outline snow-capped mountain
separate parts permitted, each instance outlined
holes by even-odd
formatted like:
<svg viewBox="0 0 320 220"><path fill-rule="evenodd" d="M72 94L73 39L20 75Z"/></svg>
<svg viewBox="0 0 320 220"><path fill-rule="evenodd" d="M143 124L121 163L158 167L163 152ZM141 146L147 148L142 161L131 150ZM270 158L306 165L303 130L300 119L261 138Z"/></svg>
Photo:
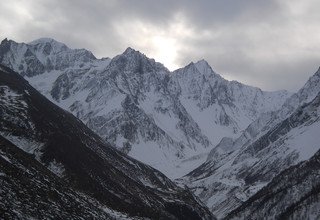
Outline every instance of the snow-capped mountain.
<svg viewBox="0 0 320 220"><path fill-rule="evenodd" d="M43 38L33 41L28 44L23 43L19 44L12 41L9 41L6 39L2 41L1 52L1 63L17 71L23 76L31 77L37 75L54 70L65 70L72 67L73 69L78 68L83 68L85 64L89 65L93 65L97 60L91 52L84 49L72 49L68 48L65 44L61 43L49 38ZM2 55L7 54L4 56Z"/></svg>
<svg viewBox="0 0 320 220"><path fill-rule="evenodd" d="M0 65L0 178L1 182L0 197L1 218L9 219L32 218L40 219L45 218L61 219L65 218L126 219L215 219L205 206L198 202L188 190L180 188L160 172L116 150L89 129L78 119L71 114L55 105L30 86L28 82L19 75L8 68Z"/></svg>
<svg viewBox="0 0 320 220"><path fill-rule="evenodd" d="M206 61L202 60L196 63L192 63L184 68L175 71L172 75L169 87L173 95L179 99L186 109L195 120L203 132L210 140L213 145L218 144L223 137L237 137L248 125L262 114L277 109L281 106L288 96L288 91L266 92L262 91L258 88L247 86L235 81L228 81L224 79L219 75L215 73Z"/></svg>
<svg viewBox="0 0 320 220"><path fill-rule="evenodd" d="M293 95L285 102L280 110L263 114L246 129L240 137L234 140L231 138L223 138L221 141L209 154L206 162L180 180L189 186L199 198L206 203L213 213L220 217L224 216L247 200L282 171L298 163L298 162L307 160L315 154L320 148L320 138L319 134L320 126L320 108L319 104L320 80L319 69L297 93Z"/></svg>
<svg viewBox="0 0 320 220"><path fill-rule="evenodd" d="M122 54L111 59L96 59L89 51L82 49L71 49L63 44L50 39L40 39L27 44L4 40L0 46L0 63L12 68L23 76L39 91L61 107L71 112L80 119L90 128L111 144L129 155L158 169L173 178L182 176L204 162L209 151L225 136L237 138L245 128L262 113L279 108L289 95L287 91L268 92L233 81L227 81L213 71L206 61L200 61L170 73L163 65L130 48Z"/></svg>

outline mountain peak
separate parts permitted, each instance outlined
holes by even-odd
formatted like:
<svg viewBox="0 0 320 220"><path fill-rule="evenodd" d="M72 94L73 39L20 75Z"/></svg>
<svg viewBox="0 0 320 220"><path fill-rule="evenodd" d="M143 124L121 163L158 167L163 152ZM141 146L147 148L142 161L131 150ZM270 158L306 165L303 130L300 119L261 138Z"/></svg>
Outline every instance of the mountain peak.
<svg viewBox="0 0 320 220"><path fill-rule="evenodd" d="M198 71L203 74L210 74L217 75L221 76L219 74L215 73L211 67L206 60L202 59L198 61L194 64Z"/></svg>
<svg viewBox="0 0 320 220"><path fill-rule="evenodd" d="M137 53L141 53L138 51L137 51L130 47L128 47L124 52L123 54L127 54L135 52Z"/></svg>
<svg viewBox="0 0 320 220"><path fill-rule="evenodd" d="M221 76L213 71L211 67L206 60L202 59L194 63L192 60L187 66L186 66L175 71L173 72L177 72L181 71L183 72L187 70L192 72L199 73L202 75L212 75L217 76L221 78L222 78Z"/></svg>
<svg viewBox="0 0 320 220"><path fill-rule="evenodd" d="M316 75L320 76L320 67L319 65L318 69L314 75Z"/></svg>
<svg viewBox="0 0 320 220"><path fill-rule="evenodd" d="M137 50L134 49L130 47L129 47L120 55L123 56L134 58L134 59L143 57L148 59L150 58L146 57L146 55Z"/></svg>
<svg viewBox="0 0 320 220"><path fill-rule="evenodd" d="M59 42L53 39L54 38L50 38L42 37L44 38L39 38L28 43L29 44L33 45L41 43L46 43Z"/></svg>
<svg viewBox="0 0 320 220"><path fill-rule="evenodd" d="M15 43L16 42L10 39L6 38L2 40L0 44L2 47L9 47L7 46L11 45L11 43Z"/></svg>
<svg viewBox="0 0 320 220"><path fill-rule="evenodd" d="M210 66L206 60L202 59L198 61L194 64L197 65Z"/></svg>
<svg viewBox="0 0 320 220"><path fill-rule="evenodd" d="M307 85L308 85L313 82L319 82L320 74L320 66L315 73L310 77L304 87ZM318 83L315 83L316 86Z"/></svg>
<svg viewBox="0 0 320 220"><path fill-rule="evenodd" d="M152 58L147 57L144 53L143 53L130 47L128 47L124 52L116 57L116 58L119 57L125 57L131 60L146 60L150 61L154 63L156 63L154 59ZM162 63L161 66L163 66Z"/></svg>
<svg viewBox="0 0 320 220"><path fill-rule="evenodd" d="M2 44L9 42L8 41L8 39L6 38L2 40L1 43Z"/></svg>
<svg viewBox="0 0 320 220"><path fill-rule="evenodd" d="M57 48L65 49L69 49L68 48L65 44L55 40L56 39L48 38L40 38L38 39L37 39L28 43L30 45L39 45L39 44L41 45L46 44L48 43Z"/></svg>

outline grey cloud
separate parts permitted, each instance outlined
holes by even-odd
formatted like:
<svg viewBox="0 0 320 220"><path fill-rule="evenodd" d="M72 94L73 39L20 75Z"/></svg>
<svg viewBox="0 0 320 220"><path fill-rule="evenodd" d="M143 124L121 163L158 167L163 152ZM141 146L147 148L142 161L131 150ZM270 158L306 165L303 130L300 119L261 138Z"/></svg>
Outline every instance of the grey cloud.
<svg viewBox="0 0 320 220"><path fill-rule="evenodd" d="M320 54L317 40L320 35L317 29L320 19L320 15L317 11L318 1L308 0L304 1L274 0L267 1L263 0L204 0L200 1L182 0L173 1L169 0L156 1L144 0L133 1L129 0L94 0L90 1L84 0L41 0L19 1L13 0L10 4L20 6L15 9L3 1L0 4L0 26L6 28L0 32L0 38L8 37L18 41L27 42L40 37L51 37L63 42L74 48L87 48L98 56L113 56L120 53L128 46L135 47L139 45L139 41L145 41L147 45L150 40L142 31L138 39L132 37L139 35L139 30L132 21L139 21L146 24L146 28L155 27L148 32L160 31L162 36L174 38L177 45L175 63L179 66L204 58L210 63L217 72L230 79L234 79L266 89L286 89L297 90L319 65ZM181 15L183 23L189 34L179 33L175 36L171 36L168 29L177 20L176 15ZM144 45L145 54L152 54L152 46Z"/></svg>
<svg viewBox="0 0 320 220"><path fill-rule="evenodd" d="M221 67L221 72L225 74L229 79L233 79L244 82L247 84L259 87L264 89L271 90L286 89L293 92L302 87L310 76L312 76L317 70L319 66L319 59L311 59L309 60L300 60L292 62L293 63L281 62L281 61L267 65L268 64L251 65L249 69L245 67L236 69L231 68L229 69L224 69L224 67Z"/></svg>

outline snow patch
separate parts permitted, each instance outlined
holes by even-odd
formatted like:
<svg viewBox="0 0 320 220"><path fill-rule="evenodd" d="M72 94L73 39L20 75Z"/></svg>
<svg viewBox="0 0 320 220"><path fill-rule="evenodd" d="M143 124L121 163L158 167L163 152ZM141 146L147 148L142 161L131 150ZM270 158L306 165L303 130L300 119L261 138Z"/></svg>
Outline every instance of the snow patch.
<svg viewBox="0 0 320 220"><path fill-rule="evenodd" d="M59 163L54 159L53 161L49 163L48 168L49 170L55 174L60 177L63 177L65 170L64 166L60 163Z"/></svg>
<svg viewBox="0 0 320 220"><path fill-rule="evenodd" d="M6 73L8 73L5 69L0 66L0 70Z"/></svg>
<svg viewBox="0 0 320 220"><path fill-rule="evenodd" d="M47 97L50 101L53 101L50 92L52 89L53 84L56 80L61 74L61 71L56 70L52 70L54 71L45 72L42 74L31 77L25 77L26 80L35 88L42 94Z"/></svg>
<svg viewBox="0 0 320 220"><path fill-rule="evenodd" d="M217 116L222 110L220 106L215 104L214 104L207 108L202 110L198 107L196 102L191 99L184 98L180 98L180 100L183 105L189 114L193 119L199 126L201 130L209 139L213 146L217 145L223 137L230 137L235 138L240 135L239 134L234 132L233 128L228 126L223 126L219 124L218 125L219 118L217 118Z"/></svg>
<svg viewBox="0 0 320 220"><path fill-rule="evenodd" d="M28 138L14 136L10 134L7 134L3 132L0 132L0 136L1 135L18 147L27 153L35 155L35 157L39 162L42 154L41 151L44 145L43 143L35 142L37 141L26 139Z"/></svg>
<svg viewBox="0 0 320 220"><path fill-rule="evenodd" d="M118 220L136 219L137 218L132 218L122 213L111 209L107 207L102 207L102 210L106 213L110 215L112 217Z"/></svg>
<svg viewBox="0 0 320 220"><path fill-rule="evenodd" d="M302 126L297 129L293 129L287 134L288 138L285 142L288 147L294 151L295 151L299 153L299 160L302 161L310 159L320 148L320 122L317 122L309 126Z"/></svg>
<svg viewBox="0 0 320 220"><path fill-rule="evenodd" d="M128 155L149 165L165 174L168 178L175 179L183 176L190 172L198 166L200 166L206 160L209 149L204 152L199 150L199 153L195 155L195 151L191 152L186 151L188 156L184 156L185 159L181 159L175 156L179 151L171 146L167 146L166 144L160 145L154 142L148 141L150 142L142 142L132 145L132 148Z"/></svg>
<svg viewBox="0 0 320 220"><path fill-rule="evenodd" d="M10 163L12 163L12 161L6 156L4 152L0 150L0 156L5 160Z"/></svg>

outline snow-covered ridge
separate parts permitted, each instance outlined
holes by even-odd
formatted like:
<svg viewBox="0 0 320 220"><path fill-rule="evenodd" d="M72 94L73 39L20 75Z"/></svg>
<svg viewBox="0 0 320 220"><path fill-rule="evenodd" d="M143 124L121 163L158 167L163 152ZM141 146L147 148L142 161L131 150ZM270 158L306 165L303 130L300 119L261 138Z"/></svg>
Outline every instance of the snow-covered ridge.
<svg viewBox="0 0 320 220"><path fill-rule="evenodd" d="M64 44L48 38L44 38L33 41L29 44L21 43L17 43L11 40L4 39L1 43L1 47L0 52L2 54L1 59L1 63L18 72L22 75L31 77L55 70L59 70L62 71L69 68L75 69L76 68L85 68L94 64L97 59L95 57L90 51L83 49L70 49ZM4 57L3 54L7 54Z"/></svg>
<svg viewBox="0 0 320 220"><path fill-rule="evenodd" d="M50 38L42 37L44 38L40 38L32 41L26 44L32 45L41 44L45 44L47 43L59 45L62 47L67 47L66 45L51 38Z"/></svg>

